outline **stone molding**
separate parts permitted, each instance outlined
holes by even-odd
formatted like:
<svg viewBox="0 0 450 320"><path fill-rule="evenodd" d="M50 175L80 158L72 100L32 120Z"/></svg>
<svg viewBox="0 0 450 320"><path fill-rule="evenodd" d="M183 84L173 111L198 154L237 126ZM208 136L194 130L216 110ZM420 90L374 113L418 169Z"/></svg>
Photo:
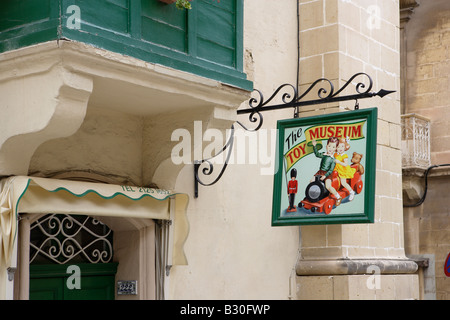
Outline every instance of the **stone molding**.
<svg viewBox="0 0 450 320"><path fill-rule="evenodd" d="M425 174L427 170L426 168L411 167L407 167L402 169L402 187L403 191L404 199L409 199L408 203L409 202L416 202L421 199L424 194L425 190ZM450 166L434 167L428 173L428 179L432 178L445 177L450 176Z"/></svg>
<svg viewBox="0 0 450 320"><path fill-rule="evenodd" d="M372 274L374 269L369 268L373 266L379 269L380 274L408 274L415 273L419 267L415 261L408 259L381 259L348 259L326 260L300 260L297 262L296 269L297 276L312 276L335 275L349 275Z"/></svg>

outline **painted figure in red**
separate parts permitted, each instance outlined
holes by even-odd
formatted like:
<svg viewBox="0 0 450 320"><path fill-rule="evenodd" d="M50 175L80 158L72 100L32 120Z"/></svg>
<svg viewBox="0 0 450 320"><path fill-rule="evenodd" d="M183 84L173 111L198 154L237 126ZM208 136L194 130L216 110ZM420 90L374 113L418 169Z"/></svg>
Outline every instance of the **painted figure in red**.
<svg viewBox="0 0 450 320"><path fill-rule="evenodd" d="M297 192L298 186L298 182L296 179L297 175L297 171L294 167L291 171L291 179L288 183L289 206L287 210L289 212L296 211L296 208L294 204L295 202L295 196Z"/></svg>

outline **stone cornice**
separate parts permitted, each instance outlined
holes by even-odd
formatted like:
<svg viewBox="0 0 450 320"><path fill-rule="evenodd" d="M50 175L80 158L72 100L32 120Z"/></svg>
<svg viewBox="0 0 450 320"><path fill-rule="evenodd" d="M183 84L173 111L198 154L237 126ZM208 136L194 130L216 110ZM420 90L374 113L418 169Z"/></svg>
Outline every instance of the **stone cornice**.
<svg viewBox="0 0 450 320"><path fill-rule="evenodd" d="M296 267L297 276L312 276L335 275L347 275L368 274L372 274L375 269L379 270L380 274L408 274L416 272L418 268L417 264L414 260L406 259L389 259L382 258L378 259L348 259L326 260L299 260Z"/></svg>
<svg viewBox="0 0 450 320"><path fill-rule="evenodd" d="M247 101L252 93L217 81L156 64L149 63L138 59L91 46L83 43L65 40L48 42L7 52L0 54L0 81L11 79L44 72L59 64L69 71L91 77L99 83L104 80L106 85L96 87L105 88L113 81L120 82L134 87L134 93L127 102L128 112L145 115L159 112L162 100L167 111L179 111L180 106L200 106L204 105L217 106L233 109L233 117L242 102ZM136 93L150 96L144 107L137 104L133 106L133 97ZM94 87L93 98L98 98ZM120 86L126 90L128 86Z"/></svg>
<svg viewBox="0 0 450 320"><path fill-rule="evenodd" d="M407 167L409 168L404 168L402 169L402 173L404 177L420 177L420 178L424 177L425 172L428 168ZM436 167L429 171L428 178L433 177L450 176L450 167L446 166L444 167Z"/></svg>

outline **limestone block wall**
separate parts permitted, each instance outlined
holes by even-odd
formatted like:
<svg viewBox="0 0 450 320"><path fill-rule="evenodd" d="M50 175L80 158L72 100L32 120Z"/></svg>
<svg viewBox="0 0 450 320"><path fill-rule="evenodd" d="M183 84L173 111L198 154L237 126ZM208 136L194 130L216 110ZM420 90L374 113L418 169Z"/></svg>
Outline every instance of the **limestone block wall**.
<svg viewBox="0 0 450 320"><path fill-rule="evenodd" d="M450 3L444 0L420 1L404 28L405 58L402 62L406 74L405 83L404 113L415 113L429 118L431 122L431 165L450 164L449 125L450 121ZM424 276L422 283L422 290L424 297L435 299L450 299L450 282L444 271L445 260L450 251L449 207L450 202L446 192L449 184L450 167L443 167L432 170L429 175L427 195L423 204L417 207L405 208L405 245L407 254L425 256L431 259L429 267L423 271L431 275L431 277ZM420 185L424 185L423 174L419 171L416 176L422 177Z"/></svg>
<svg viewBox="0 0 450 320"><path fill-rule="evenodd" d="M360 275L345 275L346 271L338 270L341 262L347 260L378 261L382 263L394 263L407 260L404 248L404 229L402 203L400 99L400 55L399 0L363 1L318 0L314 1L300 0L300 43L301 49L299 82L302 89L306 88L315 80L322 77L332 80L334 84L338 88L355 73L364 72L371 76L374 82L374 91L381 89L395 90L397 92L382 99L371 99L360 101L360 107L378 107L377 165L376 163L375 224L353 225L301 226L301 258L297 267L299 292L297 296L301 299L307 299L313 296L317 299L419 299L418 276L411 273L416 269L404 270L395 275L382 273L378 288L369 288L367 277ZM354 102L346 102L340 104L306 108L299 116L312 116L325 113L354 110ZM321 264L330 271L328 275L315 275L313 271L306 272L305 266Z"/></svg>
<svg viewBox="0 0 450 320"><path fill-rule="evenodd" d="M438 1L424 1L415 9L410 21L406 25L405 29L406 33L407 51L405 66L407 68L406 107L405 113L417 113L429 118L432 122L431 139L431 164L450 163L450 143L448 138L450 134L449 128L450 122L450 20L450 3L446 1Z"/></svg>
<svg viewBox="0 0 450 320"><path fill-rule="evenodd" d="M327 0L308 1L302 0L300 7L300 45L301 49L300 66L300 84L304 88L317 79L323 77L333 80L336 86L343 85L354 73L365 72L373 78L375 91L382 88L398 92L383 99L371 99L360 102L361 107L379 107L378 133L376 191L376 223L372 225L354 226L302 227L304 249L302 251L306 257L317 258L323 255L320 251L327 252L324 256L365 257L373 256L398 257L404 256L403 245L402 200L401 195L400 110L399 97L400 81L399 51L399 1L385 0L375 4L364 1L349 1ZM354 102L345 102L340 105L326 106L321 109L313 106L300 115L304 116L354 109Z"/></svg>
<svg viewBox="0 0 450 320"><path fill-rule="evenodd" d="M422 284L421 290L424 295L429 293L431 299L446 300L450 299L450 282L444 271L446 258L450 252L450 222L448 208L449 203L447 194L441 191L448 188L448 176L435 173L429 182L426 201L419 207L405 209L406 229L406 252L412 256L423 256L430 259L429 266L423 271L435 275L431 279L427 279L425 274Z"/></svg>

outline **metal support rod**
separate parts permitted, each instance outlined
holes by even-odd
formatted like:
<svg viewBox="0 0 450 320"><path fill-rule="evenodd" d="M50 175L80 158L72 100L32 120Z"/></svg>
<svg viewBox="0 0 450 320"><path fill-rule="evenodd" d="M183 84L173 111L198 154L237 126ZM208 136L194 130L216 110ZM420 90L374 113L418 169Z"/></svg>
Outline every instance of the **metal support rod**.
<svg viewBox="0 0 450 320"><path fill-rule="evenodd" d="M240 110L237 111L237 115L259 112L282 109L298 107L311 105L315 105L338 102L371 98L375 96L383 97L388 94L395 92L396 91L389 91L382 89L376 93L367 93L357 94L339 97L334 97L315 100L302 101L266 106L252 108Z"/></svg>
<svg viewBox="0 0 450 320"><path fill-rule="evenodd" d="M198 198L198 189L199 185L198 172L201 162L199 161L194 161L194 197L197 198Z"/></svg>

